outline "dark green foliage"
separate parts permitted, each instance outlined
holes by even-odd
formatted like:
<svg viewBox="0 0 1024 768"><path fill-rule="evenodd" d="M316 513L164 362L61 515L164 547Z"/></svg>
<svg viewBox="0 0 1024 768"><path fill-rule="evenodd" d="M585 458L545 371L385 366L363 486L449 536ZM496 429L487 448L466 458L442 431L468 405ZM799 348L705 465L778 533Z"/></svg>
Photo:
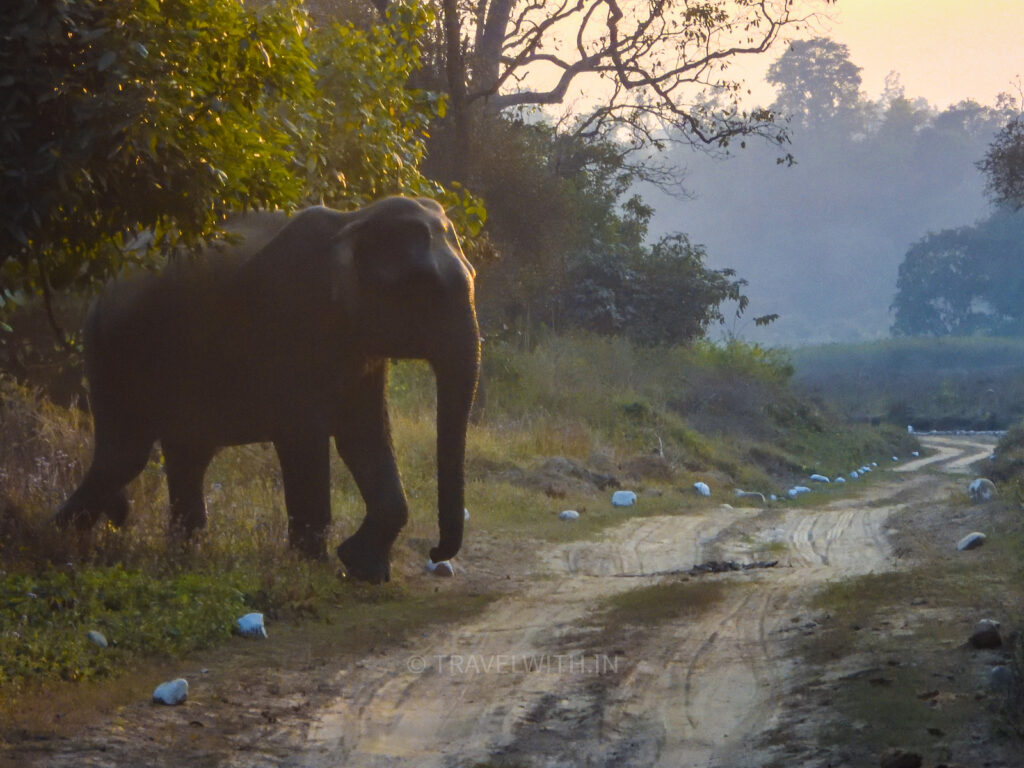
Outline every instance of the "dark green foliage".
<svg viewBox="0 0 1024 768"><path fill-rule="evenodd" d="M488 232L502 254L501 261L482 267L480 282L480 304L485 334L535 338L538 325L556 330L581 329L605 335L621 334L640 344L686 343L702 336L710 325L726 320L726 304L733 303L738 314L747 310L743 281L731 270L708 269L705 250L682 234L671 234L650 245L647 241L648 225L654 210L637 195L628 196L631 184L637 180L637 170L629 165L626 149L608 141L585 141L557 133L553 126L493 120L486 125L492 148L474 186L486 200L492 217Z"/></svg>
<svg viewBox="0 0 1024 768"><path fill-rule="evenodd" d="M1007 122L999 132L978 167L988 176L987 185L988 191L997 202L1019 209L1024 207L1024 116L1019 114Z"/></svg>
<svg viewBox="0 0 1024 768"><path fill-rule="evenodd" d="M1022 335L1024 329L1024 214L1002 210L977 225L930 234L911 246L899 270L893 331L897 335Z"/></svg>
<svg viewBox="0 0 1024 768"><path fill-rule="evenodd" d="M565 288L559 297L562 323L606 335L621 333L640 344L662 344L685 343L701 337L712 323L725 321L722 305L727 302L735 302L738 316L747 306L746 297L740 292L746 281L736 278L733 269L711 270L704 265L706 254L701 246L692 244L684 234L673 234L661 239L651 247L638 247L629 254L585 253L570 264Z"/></svg>
<svg viewBox="0 0 1024 768"><path fill-rule="evenodd" d="M140 260L150 248L196 243L228 210L295 203L303 191L291 145L305 137L320 118L311 62L303 42L304 20L291 3L269 6L256 14L236 2L207 0L43 2L12 0L0 12L0 102L5 106L0 141L3 212L0 224L0 269L3 301L61 288L89 288L117 272L126 261Z"/></svg>
<svg viewBox="0 0 1024 768"><path fill-rule="evenodd" d="M314 31L308 42L316 72L318 90L325 102L326 120L319 126L316 141L307 146L297 146L307 173L307 200L344 208L365 204L388 194L430 195L452 209L452 214L464 236L477 235L487 215L479 201L458 186L449 190L420 173L431 122L446 115L446 99L442 95L408 86L421 64L421 42L435 17L426 6L413 3L393 3L382 22L362 29L351 23L338 23Z"/></svg>
<svg viewBox="0 0 1024 768"><path fill-rule="evenodd" d="M211 578L206 574L186 573L163 578L117 567L50 569L38 574L0 574L0 687L22 678L88 679L110 674L123 663L124 652L157 655L177 655L221 642L230 634L234 619L246 612L245 599L230 577ZM85 637L89 630L101 631L112 647L102 650Z"/></svg>

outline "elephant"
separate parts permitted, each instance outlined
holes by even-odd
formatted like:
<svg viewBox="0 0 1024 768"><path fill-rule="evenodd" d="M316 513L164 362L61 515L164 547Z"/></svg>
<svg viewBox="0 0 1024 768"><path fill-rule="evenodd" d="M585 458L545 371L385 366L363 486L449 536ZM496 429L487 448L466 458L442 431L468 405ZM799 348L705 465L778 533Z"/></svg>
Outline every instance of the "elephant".
<svg viewBox="0 0 1024 768"><path fill-rule="evenodd" d="M349 577L376 583L390 579L390 549L410 514L393 449L385 392L390 359L426 359L434 372L437 388L437 508L440 542L429 551L432 562L449 561L460 549L463 535L466 433L480 368L480 337L474 302L474 271L441 204L427 198L389 197L348 213L316 205L289 216L279 212L251 212L226 223L224 237L195 256L173 258L165 269L116 280L91 306L84 329L85 361L95 434L92 462L80 484L55 513L57 526L88 530L105 514L115 526L124 524L129 510L123 487L146 466L155 441L162 446L168 488L172 536L186 542L207 523L203 485L206 468L219 447L270 441L278 454L284 487L290 546L312 558L326 558L326 531L331 518L329 480L330 438L355 480L367 508L362 525L336 549Z"/></svg>

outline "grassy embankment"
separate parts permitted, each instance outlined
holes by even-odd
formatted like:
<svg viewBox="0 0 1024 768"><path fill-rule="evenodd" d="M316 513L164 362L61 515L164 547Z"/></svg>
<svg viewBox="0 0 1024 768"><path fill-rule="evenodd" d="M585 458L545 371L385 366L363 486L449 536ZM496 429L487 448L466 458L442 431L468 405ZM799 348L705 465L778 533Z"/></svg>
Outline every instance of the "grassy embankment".
<svg viewBox="0 0 1024 768"><path fill-rule="evenodd" d="M891 541L901 567L891 572L875 573L828 583L815 597L811 607L822 627L797 644L809 677L804 706L826 712L826 726L803 736L850 765L877 765L878 755L892 747L924 755L924 765L1016 764L1024 738L1024 606L1024 516L1024 424L1016 424L995 445L995 461L984 461L984 474L999 484L999 497L984 504L971 503L966 489L973 475L966 475L943 502L909 503L892 522ZM977 650L967 642L975 623L985 617L1001 621L1003 644L996 650ZM956 552L956 538L974 529L987 535L984 547L967 552ZM992 674L995 664L1010 669L1010 681L996 687ZM794 740L793 732L781 731L780 744Z"/></svg>
<svg viewBox="0 0 1024 768"><path fill-rule="evenodd" d="M89 459L91 432L88 416L56 407L7 381L0 382L0 691L7 702L42 681L84 681L118 674L147 660L172 658L228 641L234 619L246 611L261 610L278 623L305 620L331 624L338 644L390 641L432 621L442 621L481 607L487 598L456 601L433 591L428 601L408 585L408 574L421 572L435 528L433 381L424 364L396 365L391 386L396 445L413 515L393 554L395 580L381 588L341 580L337 562L308 563L294 557L285 546L286 522L277 461L271 446L256 445L222 451L207 472L210 526L190 552L170 551L165 537L167 505L159 452L130 488L133 516L124 531L103 527L83 539L54 533L47 519L79 479ZM622 519L624 513L609 506L609 493L566 476L537 473L544 459L557 456L619 478L626 487L650 491L629 514L675 513L731 499L734 486L771 493L812 472L843 473L867 460L910 450L905 430L845 426L836 415L791 391L788 363L776 354L741 346L640 350L621 340L551 338L529 353L497 345L486 350L482 398L469 441L467 504L472 514L467 548L475 535L516 536L518 540L557 540L587 536ZM363 514L361 498L343 466L334 459L332 543L352 532ZM577 525L561 524L556 513L567 507L587 510ZM698 478L712 485L713 501L697 499L689 488ZM89 629L103 632L113 644L102 651L85 638Z"/></svg>
<svg viewBox="0 0 1024 768"><path fill-rule="evenodd" d="M1004 430L1024 417L1024 338L915 338L891 339L861 344L833 344L792 350L791 356L795 369L794 383L799 390L826 397L846 415L857 420L887 421L899 425L911 424L920 430L945 429Z"/></svg>
<svg viewBox="0 0 1024 768"><path fill-rule="evenodd" d="M1012 497L974 506L967 498L965 477L963 489L952 494L940 519L923 504L902 511L893 547L908 560L899 570L829 583L815 598L812 606L822 627L798 645L811 681L805 690L809 708L827 701L827 726L810 735L821 747L844 755L851 765L877 765L878 755L893 747L923 755L925 765L1014 764L1024 742L1024 637L1021 632L1024 603L1024 572L1019 563L1024 547L1024 526L1017 501ZM977 650L967 642L975 623L984 617L1000 620L1003 644L997 650ZM988 535L985 545L974 552L956 552L954 531L980 529ZM995 686L991 670L998 664L1009 668L1010 682Z"/></svg>

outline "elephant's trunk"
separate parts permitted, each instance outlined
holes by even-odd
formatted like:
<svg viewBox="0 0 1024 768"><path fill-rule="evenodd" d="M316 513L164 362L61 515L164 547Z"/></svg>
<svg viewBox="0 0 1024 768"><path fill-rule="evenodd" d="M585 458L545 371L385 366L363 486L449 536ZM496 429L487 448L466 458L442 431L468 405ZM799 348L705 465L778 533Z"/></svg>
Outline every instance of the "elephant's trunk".
<svg viewBox="0 0 1024 768"><path fill-rule="evenodd" d="M480 356L479 334L474 320L471 330L460 344L451 345L432 361L437 381L437 448L439 545L430 551L429 556L434 563L451 559L460 550L463 534L465 502L464 503L466 433L479 374Z"/></svg>

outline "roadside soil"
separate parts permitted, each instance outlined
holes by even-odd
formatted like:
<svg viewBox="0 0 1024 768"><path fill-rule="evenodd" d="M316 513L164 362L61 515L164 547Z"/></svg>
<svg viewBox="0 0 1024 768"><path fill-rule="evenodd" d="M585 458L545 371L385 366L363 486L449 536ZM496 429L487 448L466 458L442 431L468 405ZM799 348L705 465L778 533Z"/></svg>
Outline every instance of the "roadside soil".
<svg viewBox="0 0 1024 768"><path fill-rule="evenodd" d="M1006 505L965 506L969 465L991 453L994 437L925 436L928 456L873 475L858 487L763 509L722 504L684 515L630 518L595 541L548 546L530 557L531 542L472 541L453 580L409 574L410 586L428 600L435 589L501 595L476 616L455 625L431 627L417 636L353 653L323 655L296 630L271 634L270 644L294 643L286 660L240 644L193 660L175 673L190 679L190 700L180 708L127 705L83 728L48 737L44 728L10 744L0 759L24 766L361 766L663 766L675 768L736 768L774 766L877 766L880 757L870 721L843 728L847 714L836 691L852 680L879 678L874 665L927 667L944 681L922 706L953 696L978 714L955 727L943 721L941 743L923 757L928 768L950 755L949 765L1024 766L1020 741L977 724L994 718L982 673L1001 658L996 651L974 660L964 648L928 645L929 622L972 626L977 608L967 605L937 615L928 600L904 610L924 615L916 624L904 615L870 628L870 643L841 643L834 654L815 653L832 638L834 617L813 602L824 586L867 574L896 574L920 566L924 558L951 557L962 528L984 524L987 507L1011 514ZM715 600L680 619L653 617L639 625L608 622L607 599L647 585L685 582L714 585ZM708 574L691 573L693 566L713 561L778 562L772 567ZM950 668L975 670L951 681Z"/></svg>

